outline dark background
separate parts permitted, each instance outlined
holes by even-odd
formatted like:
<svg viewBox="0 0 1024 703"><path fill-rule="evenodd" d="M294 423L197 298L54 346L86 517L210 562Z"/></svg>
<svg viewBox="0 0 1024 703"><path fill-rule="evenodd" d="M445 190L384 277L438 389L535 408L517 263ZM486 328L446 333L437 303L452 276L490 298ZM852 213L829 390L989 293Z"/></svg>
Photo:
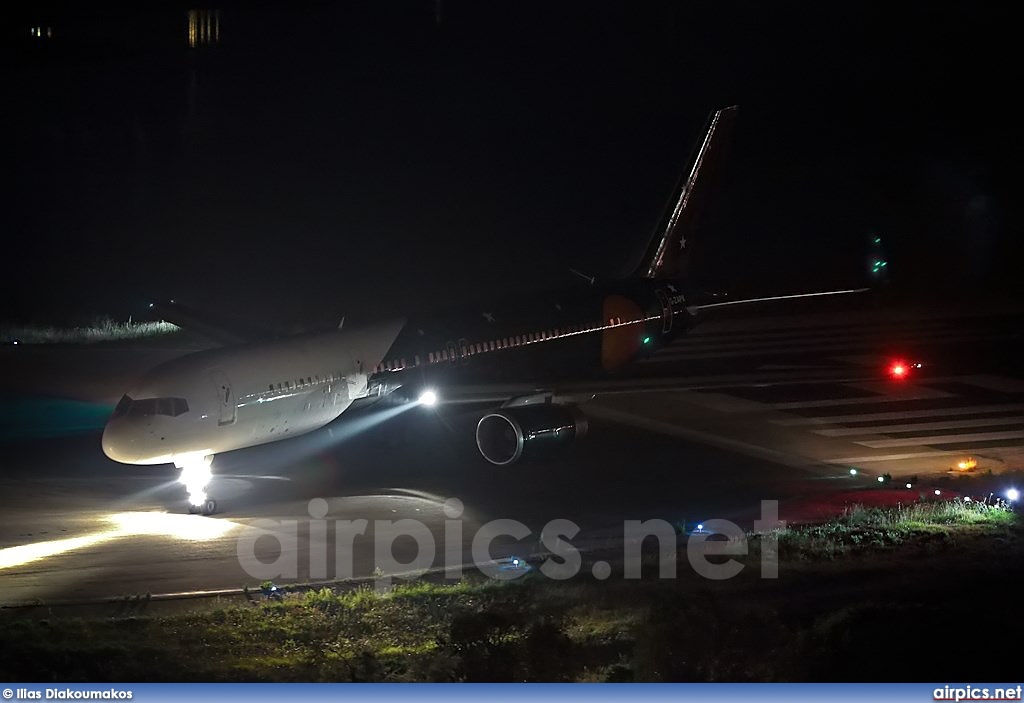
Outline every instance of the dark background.
<svg viewBox="0 0 1024 703"><path fill-rule="evenodd" d="M1020 215L1015 178L1018 120L1012 107L1021 81L1014 14L1009 3L758 3L752 2L526 3L427 1L218 5L220 41L189 47L187 5L171 3L142 7L35 4L8 12L5 39L8 186L3 211L3 302L0 319L55 322L93 314L138 315L153 298L171 298L285 327L581 282L567 268L612 275L646 245L676 178L711 109L737 103L741 110L722 195L704 222L699 281L743 293L792 293L866 281L867 242L880 235L889 264L886 285L905 298L942 303L964 294L995 301L1019 295ZM32 27L51 28L53 37L33 37Z"/></svg>

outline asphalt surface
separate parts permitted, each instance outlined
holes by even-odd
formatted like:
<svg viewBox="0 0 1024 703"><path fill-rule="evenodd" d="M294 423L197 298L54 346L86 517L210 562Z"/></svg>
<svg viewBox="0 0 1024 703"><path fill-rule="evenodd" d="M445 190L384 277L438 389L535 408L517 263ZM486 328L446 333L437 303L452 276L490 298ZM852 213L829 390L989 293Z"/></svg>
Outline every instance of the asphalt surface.
<svg viewBox="0 0 1024 703"><path fill-rule="evenodd" d="M525 537L498 536L489 548L498 560L543 551L554 520L570 520L581 529L570 541L581 549L621 545L624 520L663 519L685 530L708 518L726 518L750 529L763 500L778 500L781 519L810 519L855 497L878 495L877 477L890 474L889 495L911 500L939 485L951 495L949 471L966 456L997 474L1024 466L1024 376L1016 375L1024 316L1015 309L922 311L863 309L711 321L639 365L636 378L586 404L592 430L573 452L543 464L499 469L477 456L472 432L483 406L461 405L354 413L311 435L219 456L213 464L220 511L215 517L188 516L174 467L129 467L105 459L98 440L105 416L135 374L188 348L23 347L0 349L0 444L4 458L0 484L0 604L17 604L238 588L272 576L279 583L406 572L425 564L410 529L421 524L437 546L433 565L454 564L473 562L472 541L493 520L516 520L527 527ZM887 362L898 357L923 366L901 382L886 377ZM463 509L455 521L444 511L447 500L458 499ZM367 520L363 534L352 537L348 521Z"/></svg>

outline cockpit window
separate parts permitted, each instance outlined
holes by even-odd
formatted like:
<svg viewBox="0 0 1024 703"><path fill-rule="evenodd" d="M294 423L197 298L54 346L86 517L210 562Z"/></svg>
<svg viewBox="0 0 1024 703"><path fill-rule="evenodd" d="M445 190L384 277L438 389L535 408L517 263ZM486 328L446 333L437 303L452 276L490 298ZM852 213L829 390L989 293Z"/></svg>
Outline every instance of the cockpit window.
<svg viewBox="0 0 1024 703"><path fill-rule="evenodd" d="M126 395L115 409L115 417L119 414L126 414L131 417L142 417L160 415L175 417L188 412L188 404L184 398L153 398L133 400ZM126 403L125 409L121 406Z"/></svg>
<svg viewBox="0 0 1024 703"><path fill-rule="evenodd" d="M132 398L126 394L120 400L115 407L113 413L113 417L119 417L125 415L129 410L133 402Z"/></svg>

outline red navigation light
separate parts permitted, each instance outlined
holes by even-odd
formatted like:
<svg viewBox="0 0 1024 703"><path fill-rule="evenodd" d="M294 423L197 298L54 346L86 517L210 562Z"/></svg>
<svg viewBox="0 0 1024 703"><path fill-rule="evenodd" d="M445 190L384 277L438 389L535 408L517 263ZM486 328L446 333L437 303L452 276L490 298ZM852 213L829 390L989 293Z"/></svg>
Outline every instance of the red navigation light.
<svg viewBox="0 0 1024 703"><path fill-rule="evenodd" d="M902 361L894 361L889 368L890 375L895 379L902 379L906 378L909 372L909 365Z"/></svg>

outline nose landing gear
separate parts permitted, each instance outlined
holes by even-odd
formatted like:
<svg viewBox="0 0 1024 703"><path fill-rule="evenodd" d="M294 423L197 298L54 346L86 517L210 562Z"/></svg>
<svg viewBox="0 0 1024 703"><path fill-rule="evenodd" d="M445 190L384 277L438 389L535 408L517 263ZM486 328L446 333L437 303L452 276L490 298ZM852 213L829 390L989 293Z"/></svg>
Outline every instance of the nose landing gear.
<svg viewBox="0 0 1024 703"><path fill-rule="evenodd" d="M189 510L189 514L200 514L207 516L214 514L217 508L217 504L215 500L207 498L201 505L197 505L190 503L188 510Z"/></svg>
<svg viewBox="0 0 1024 703"><path fill-rule="evenodd" d="M199 457L182 457L176 460L176 464L181 470L178 481L184 485L187 495L190 514L213 515L217 509L217 502L209 496L207 491L212 477L211 465L213 458L213 454Z"/></svg>

